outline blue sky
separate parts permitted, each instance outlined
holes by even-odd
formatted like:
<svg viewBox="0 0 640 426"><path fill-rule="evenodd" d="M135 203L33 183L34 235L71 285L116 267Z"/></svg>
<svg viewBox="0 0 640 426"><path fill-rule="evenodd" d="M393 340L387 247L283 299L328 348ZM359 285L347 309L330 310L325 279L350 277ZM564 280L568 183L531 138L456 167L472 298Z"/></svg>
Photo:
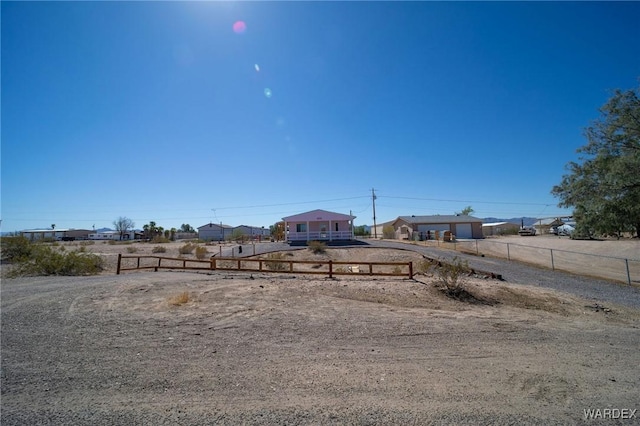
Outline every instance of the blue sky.
<svg viewBox="0 0 640 426"><path fill-rule="evenodd" d="M585 144L583 132L615 89L636 88L640 74L640 3L630 2L79 2L1 2L2 17L2 231L44 227L71 228L111 227L117 216L131 217L139 229L151 220L168 229L186 223L196 227L212 221L235 225L269 226L285 216L319 208L357 215L356 224L372 224L371 188L376 190L376 218L379 223L403 215L452 214L471 204L477 217L544 217L565 214L549 191L561 180L566 162L577 159L576 149Z"/></svg>

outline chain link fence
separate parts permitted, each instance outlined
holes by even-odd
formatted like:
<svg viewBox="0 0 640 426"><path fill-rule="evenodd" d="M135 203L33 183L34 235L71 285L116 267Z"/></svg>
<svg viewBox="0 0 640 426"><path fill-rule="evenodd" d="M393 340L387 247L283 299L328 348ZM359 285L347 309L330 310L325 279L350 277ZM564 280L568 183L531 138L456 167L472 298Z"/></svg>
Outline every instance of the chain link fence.
<svg viewBox="0 0 640 426"><path fill-rule="evenodd" d="M618 257L578 252L559 249L536 247L509 242L502 242L488 239L480 240L459 240L452 242L445 242L437 240L419 241L420 245L436 246L440 248L447 248L462 252L512 260L576 274L623 282L630 284L640 284L640 259Z"/></svg>

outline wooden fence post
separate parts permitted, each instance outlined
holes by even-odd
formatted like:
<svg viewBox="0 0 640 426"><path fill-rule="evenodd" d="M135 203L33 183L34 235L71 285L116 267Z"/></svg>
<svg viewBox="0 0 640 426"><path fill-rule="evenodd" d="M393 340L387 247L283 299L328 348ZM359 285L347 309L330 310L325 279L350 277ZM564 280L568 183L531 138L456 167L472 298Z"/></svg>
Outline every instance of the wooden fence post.
<svg viewBox="0 0 640 426"><path fill-rule="evenodd" d="M120 273L121 268L121 264L122 254L120 253L118 254L117 271L118 276Z"/></svg>

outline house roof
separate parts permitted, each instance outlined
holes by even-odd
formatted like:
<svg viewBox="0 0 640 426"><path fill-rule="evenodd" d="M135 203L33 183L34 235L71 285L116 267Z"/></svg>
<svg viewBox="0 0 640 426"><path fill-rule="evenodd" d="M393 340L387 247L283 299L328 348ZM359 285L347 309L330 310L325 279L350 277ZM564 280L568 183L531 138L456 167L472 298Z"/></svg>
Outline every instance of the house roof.
<svg viewBox="0 0 640 426"><path fill-rule="evenodd" d="M328 221L336 221L351 220L355 218L355 216L332 212L320 209L319 209L295 215L282 218L283 221L288 222L305 222Z"/></svg>
<svg viewBox="0 0 640 426"><path fill-rule="evenodd" d="M478 218L466 215L432 215L428 216L399 216L397 220L402 220L405 222L412 224L435 224L458 223L482 222L482 220Z"/></svg>
<svg viewBox="0 0 640 426"><path fill-rule="evenodd" d="M229 225L222 224L222 227L220 224L214 223L211 222L203 225L197 228L199 230L205 228L213 228L213 227L217 228L232 229L233 227Z"/></svg>

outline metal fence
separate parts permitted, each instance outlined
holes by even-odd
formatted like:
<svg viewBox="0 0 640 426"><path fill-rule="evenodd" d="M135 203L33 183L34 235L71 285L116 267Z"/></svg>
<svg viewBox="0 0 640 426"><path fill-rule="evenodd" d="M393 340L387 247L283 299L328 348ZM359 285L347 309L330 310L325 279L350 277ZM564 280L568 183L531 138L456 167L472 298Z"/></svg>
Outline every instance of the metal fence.
<svg viewBox="0 0 640 426"><path fill-rule="evenodd" d="M626 258L548 248L536 247L508 242L502 242L489 239L481 239L479 240L460 240L452 242L434 241L422 241L417 244L450 249L462 252L507 259L577 274L634 284L640 284L640 259Z"/></svg>

